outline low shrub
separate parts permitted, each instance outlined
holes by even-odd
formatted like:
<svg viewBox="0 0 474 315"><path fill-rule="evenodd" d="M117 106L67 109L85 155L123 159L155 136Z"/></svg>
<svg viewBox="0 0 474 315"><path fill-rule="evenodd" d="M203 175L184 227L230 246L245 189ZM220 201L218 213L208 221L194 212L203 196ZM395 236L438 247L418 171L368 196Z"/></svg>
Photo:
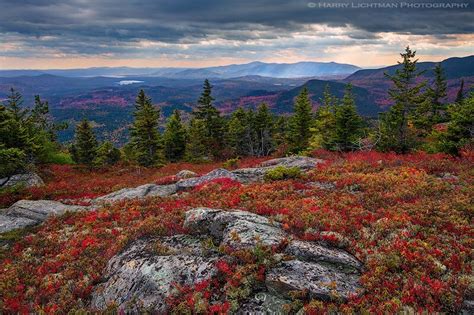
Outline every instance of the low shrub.
<svg viewBox="0 0 474 315"><path fill-rule="evenodd" d="M272 181L290 179L294 179L301 178L302 176L301 170L297 167L292 167L279 166L267 171L264 176L265 181Z"/></svg>

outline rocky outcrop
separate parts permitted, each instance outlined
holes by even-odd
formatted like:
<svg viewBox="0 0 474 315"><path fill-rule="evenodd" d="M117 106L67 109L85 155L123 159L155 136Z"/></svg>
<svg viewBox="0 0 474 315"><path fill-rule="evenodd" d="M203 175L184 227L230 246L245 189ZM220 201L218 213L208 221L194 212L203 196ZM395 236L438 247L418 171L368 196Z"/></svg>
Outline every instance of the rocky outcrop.
<svg viewBox="0 0 474 315"><path fill-rule="evenodd" d="M219 256L215 253L206 251L201 247L201 239L184 235L143 240L139 240L133 243L124 251L110 260L106 270L106 281L98 286L93 293L91 304L92 308L102 310L108 305L113 303L121 309L125 309L129 312L138 313L140 309L149 309L155 313L164 314L167 310L165 300L171 293L175 284L190 285L211 278L216 272L214 265Z"/></svg>
<svg viewBox="0 0 474 315"><path fill-rule="evenodd" d="M216 275L215 262L220 259L230 259L217 252L206 249L201 245L204 239L213 238L215 244L226 245L236 248L253 248L258 244L270 246L288 243L283 252L290 260L282 261L267 272L263 286L256 289L253 297L242 303L237 314L279 314L282 306L288 302L288 293L292 290L307 290L309 297L326 300L345 300L349 295L358 294L361 290L358 282L362 265L356 258L343 250L326 246L313 242L294 240L276 223L264 217L245 211L236 210L226 211L218 209L198 208L187 211L184 226L191 234L140 240L133 243L122 252L109 261L106 271L105 281L97 286L93 292L92 307L102 311L111 302L128 312L137 312L140 306L156 313L165 313L169 311L166 307L165 298L171 294L173 289L172 284L191 285Z"/></svg>
<svg viewBox="0 0 474 315"><path fill-rule="evenodd" d="M199 185L212 180L219 178L227 178L238 181L240 180L238 176L233 174L233 173L225 169L216 169L200 177L186 179L178 181L177 186L178 190L183 190L193 188Z"/></svg>
<svg viewBox="0 0 474 315"><path fill-rule="evenodd" d="M0 233L10 231L16 229L38 224L44 221L50 216L63 214L67 212L74 212L89 209L86 207L80 206L66 205L57 201L41 200L31 201L33 200L21 200L11 205L8 209L0 210Z"/></svg>
<svg viewBox="0 0 474 315"><path fill-rule="evenodd" d="M193 178L198 176L198 174L192 171L188 170L181 170L174 176L179 179L184 179Z"/></svg>
<svg viewBox="0 0 474 315"><path fill-rule="evenodd" d="M40 176L35 173L26 173L24 174L18 174L0 179L0 187L2 188L11 187L19 185L26 187L31 187L40 186L44 185L44 181L42 180Z"/></svg>
<svg viewBox="0 0 474 315"><path fill-rule="evenodd" d="M123 200L132 199L142 199L148 197L163 197L171 195L177 192L177 186L174 184L166 185L147 184L133 188L125 188L114 192L104 196L102 196L94 200L93 203L111 203Z"/></svg>
<svg viewBox="0 0 474 315"><path fill-rule="evenodd" d="M244 168L231 171L224 169L216 169L203 176L188 179L180 180L177 184L179 190L183 190L195 187L208 181L219 178L227 178L238 181L242 183L249 183L263 180L265 173L270 170L278 166L293 167L297 167L303 170L308 170L313 168L318 164L323 162L323 160L308 157L296 156L274 159L261 163L260 166L252 168Z"/></svg>

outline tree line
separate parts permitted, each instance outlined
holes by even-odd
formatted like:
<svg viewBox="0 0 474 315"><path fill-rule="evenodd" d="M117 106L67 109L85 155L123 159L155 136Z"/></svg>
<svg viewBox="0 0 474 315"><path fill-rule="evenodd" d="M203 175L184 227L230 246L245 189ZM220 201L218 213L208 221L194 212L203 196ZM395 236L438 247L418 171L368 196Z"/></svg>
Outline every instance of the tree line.
<svg viewBox="0 0 474 315"><path fill-rule="evenodd" d="M416 53L408 47L401 55L400 67L393 75L385 74L393 82L393 86L388 92L393 105L374 123L358 115L352 84L347 84L343 98L336 98L326 86L318 107L314 113L308 88L303 87L294 102L294 112L291 116L273 115L267 104L263 103L254 110L239 108L228 116L223 116L215 106L210 82L205 80L202 93L189 121L185 124L178 109L168 118L163 133L159 128L160 111L142 89L138 92L135 104L134 118L130 130L130 141L119 150L109 141L98 143L91 122L83 120L76 127L74 140L68 149L74 162L92 167L100 167L124 160L144 166L159 166L169 162L185 161L196 162L237 157L279 155L304 153L319 148L342 152L374 149L387 152L407 153L414 150L458 154L462 148L473 144L474 98L472 94L466 98L462 82L454 104L444 103L447 93L447 85L443 70L439 64L434 68L435 77L432 84L420 79L423 72L417 70ZM13 90L7 102L0 106L0 162L2 166L1 176L19 171L29 164L51 162L62 157L55 134L66 125L53 123L49 113L48 103L36 96L35 105L31 111L21 108L21 95Z"/></svg>

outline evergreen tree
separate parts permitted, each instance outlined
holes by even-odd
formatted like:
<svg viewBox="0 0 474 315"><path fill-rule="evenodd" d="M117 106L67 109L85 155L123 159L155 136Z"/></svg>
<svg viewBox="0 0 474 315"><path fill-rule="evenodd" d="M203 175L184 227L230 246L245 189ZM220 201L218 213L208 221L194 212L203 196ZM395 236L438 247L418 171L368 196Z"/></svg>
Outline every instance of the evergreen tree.
<svg viewBox="0 0 474 315"><path fill-rule="evenodd" d="M93 162L94 166L99 167L113 165L119 162L121 157L121 153L119 149L115 147L114 146L110 141L105 141L97 148L96 152L96 156Z"/></svg>
<svg viewBox="0 0 474 315"><path fill-rule="evenodd" d="M323 93L323 97L321 100L321 105L316 111L314 123L311 129L312 135L310 141L310 148L315 149L319 148L323 148L329 150L335 150L335 128L336 130L335 121L335 112L338 102L339 102L337 98L331 94L329 85L327 84Z"/></svg>
<svg viewBox="0 0 474 315"><path fill-rule="evenodd" d="M442 101L447 95L447 86L443 71L440 64L437 64L434 70L435 78L433 85L428 88L425 94L426 98L416 109L413 120L416 127L418 128L419 136L424 137L431 132L434 125L439 123L444 120L443 116L446 108Z"/></svg>
<svg viewBox="0 0 474 315"><path fill-rule="evenodd" d="M208 154L208 150L206 142L206 134L207 136L205 121L201 119L193 118L190 122L187 133L187 138L185 156L185 160L192 162L200 162L209 158Z"/></svg>
<svg viewBox="0 0 474 315"><path fill-rule="evenodd" d="M134 121L130 130L131 140L131 144L135 151L137 161L140 165L148 167L162 165L164 158L162 152L163 148L161 136L158 130L160 111L154 107L150 98L146 96L145 91L141 90L139 91L135 104Z"/></svg>
<svg viewBox="0 0 474 315"><path fill-rule="evenodd" d="M307 87L304 87L299 94L296 99L294 107L294 113L289 122L288 129L288 143L289 147L291 153L296 153L306 149L308 147L311 134L310 129L312 122L312 106Z"/></svg>
<svg viewBox="0 0 474 315"><path fill-rule="evenodd" d="M462 104L464 100L464 79L461 79L460 87L458 91L456 96L455 103L460 104Z"/></svg>
<svg viewBox="0 0 474 315"><path fill-rule="evenodd" d="M467 145L474 145L474 94L471 94L468 98L464 99L462 103L454 103L447 108L451 119L448 123L448 127L446 131L440 134L438 138L438 142L437 146L440 151L455 155L458 155L460 150Z"/></svg>
<svg viewBox="0 0 474 315"><path fill-rule="evenodd" d="M267 156L275 149L274 132L274 120L273 116L270 112L268 106L263 102L258 108L255 116L254 125L254 130L256 138L256 149L255 154L258 156Z"/></svg>
<svg viewBox="0 0 474 315"><path fill-rule="evenodd" d="M218 110L214 107L212 103L214 99L212 96L212 87L207 78L204 82L203 91L198 101L196 109L193 113L195 118L203 121L205 126L206 136L205 141L208 153L216 157L220 155L223 148L224 128L223 121Z"/></svg>
<svg viewBox="0 0 474 315"><path fill-rule="evenodd" d="M248 115L243 108L239 107L236 111L233 112L230 119L228 123L228 127L226 135L226 141L231 151L233 156L241 156L252 155L251 149L252 149L251 127L251 123L248 118Z"/></svg>
<svg viewBox="0 0 474 315"><path fill-rule="evenodd" d="M353 94L352 93L352 85L348 84L346 87L344 96L341 105L337 106L335 110L334 125L335 123L334 136L334 144L337 149L343 151L347 151L354 150L357 146L357 142L362 135L362 118L358 115Z"/></svg>
<svg viewBox="0 0 474 315"><path fill-rule="evenodd" d="M417 71L417 60L414 59L416 52L407 47L404 53L401 54L403 61L398 63L402 66L396 70L395 75L384 74L393 82L394 88L389 89L389 94L394 103L388 112L381 115L380 124L380 139L378 144L378 148L383 151L395 151L399 153L406 153L412 149L416 144L415 137L415 133L412 127L413 122L411 118L417 107L424 99L421 91L426 84L426 82L417 83L417 78L423 73Z"/></svg>
<svg viewBox="0 0 474 315"><path fill-rule="evenodd" d="M97 141L91 125L88 120L84 119L76 126L75 137L75 142L71 154L75 162L79 164L84 164L90 166L92 166L97 155L97 149L98 143Z"/></svg>
<svg viewBox="0 0 474 315"><path fill-rule="evenodd" d="M186 130L182 123L180 114L178 110L175 110L171 116L169 117L163 137L165 155L168 160L174 162L180 160L184 157L186 145Z"/></svg>

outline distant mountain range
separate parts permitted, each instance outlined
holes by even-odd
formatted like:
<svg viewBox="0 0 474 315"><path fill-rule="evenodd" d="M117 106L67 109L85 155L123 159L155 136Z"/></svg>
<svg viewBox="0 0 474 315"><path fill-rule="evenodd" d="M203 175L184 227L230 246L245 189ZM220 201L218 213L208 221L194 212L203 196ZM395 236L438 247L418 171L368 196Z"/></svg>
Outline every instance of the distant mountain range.
<svg viewBox="0 0 474 315"><path fill-rule="evenodd" d="M160 77L185 79L224 78L232 78L246 76L261 76L279 78L322 77L328 78L335 77L342 78L361 69L353 65L330 62L326 63L320 62L276 63L252 62L247 64L240 64L202 68L140 68L118 67L115 68L103 67L80 69L32 70L0 70L0 77L35 76L47 74L68 77L90 77L105 76L120 77L137 76Z"/></svg>
<svg viewBox="0 0 474 315"><path fill-rule="evenodd" d="M314 107L319 106L325 85L329 85L332 93L338 97L342 97L346 83L352 83L358 111L361 115L374 117L391 105L387 92L392 83L385 77L384 72L393 74L399 65L376 69L357 70L355 66L327 63L267 64L258 62L247 64L197 69L167 68L98 68L67 70L0 70L0 100L6 98L12 86L24 95L26 105L31 105L36 94L49 101L52 114L56 119L69 121L71 126L84 117L94 121L97 133L102 137L122 142L126 139L129 124L132 118L133 105L138 90L143 88L166 117L175 109L184 111L184 118L192 111L202 90L202 82L205 77L210 78L217 107L226 115L238 107L254 108L263 102L267 103L273 112L283 114L292 112L294 99L304 85L308 88ZM466 92L474 85L474 56L460 58L450 58L441 63L448 80L448 97L446 101L452 101L459 87L460 79L464 79ZM419 62L419 70L425 70L424 79L432 81L435 62ZM72 139L74 129L70 128L60 136L62 140ZM317 73L324 74L325 79L318 79ZM351 74L341 75L349 70Z"/></svg>

